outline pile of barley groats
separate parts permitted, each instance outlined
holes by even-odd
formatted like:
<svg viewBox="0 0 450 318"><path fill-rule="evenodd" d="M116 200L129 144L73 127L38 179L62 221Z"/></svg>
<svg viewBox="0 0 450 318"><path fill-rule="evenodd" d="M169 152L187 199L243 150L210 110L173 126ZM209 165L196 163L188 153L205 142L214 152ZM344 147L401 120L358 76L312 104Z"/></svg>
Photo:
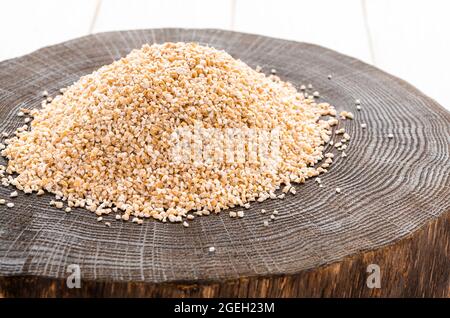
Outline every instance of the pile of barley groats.
<svg viewBox="0 0 450 318"><path fill-rule="evenodd" d="M318 102L319 92L312 92L312 85L301 86L299 91L292 85L276 76L276 69L267 77L259 67L255 70L223 51L193 43L167 43L160 45L145 45L139 50L133 50L129 55L82 78L52 99L45 91L41 109L23 110L17 115L25 117L24 126L19 128L11 139L3 133L2 155L8 159L7 167L2 166L0 170L3 186L14 185L17 189L29 194L34 192L41 196L46 191L57 196L49 204L69 212L74 207L82 207L95 213L98 221L110 225L105 219L112 214L117 219L142 224L147 217L164 222L181 222L186 228L195 217L215 213L235 207L242 207L242 211L229 212L230 217L242 218L252 202L270 199L282 199L287 195L296 195L294 184L299 184L312 177L323 187L319 174L327 172L336 155L323 152L327 143L333 145L332 127L354 117L351 112L342 112L338 118L332 105ZM335 130L334 146L344 158L350 137L342 126ZM278 211L267 211L269 217L264 226L276 218ZM13 207L14 203L1 199L0 203Z"/></svg>

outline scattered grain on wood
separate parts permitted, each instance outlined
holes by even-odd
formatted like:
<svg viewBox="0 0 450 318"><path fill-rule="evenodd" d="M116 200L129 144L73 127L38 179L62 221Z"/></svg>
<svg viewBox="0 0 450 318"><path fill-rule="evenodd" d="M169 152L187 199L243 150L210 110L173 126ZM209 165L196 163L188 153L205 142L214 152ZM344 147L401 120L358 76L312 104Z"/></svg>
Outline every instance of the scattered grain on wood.
<svg viewBox="0 0 450 318"><path fill-rule="evenodd" d="M347 111L344 111L340 112L340 118L343 119L353 119L354 117L353 113Z"/></svg>
<svg viewBox="0 0 450 318"><path fill-rule="evenodd" d="M289 192L295 194L296 190L290 183L302 183L307 179L326 172L326 167L313 167L320 160L326 143L333 145L330 128L338 124L337 118L323 119L323 116L336 116L336 110L329 103L318 103L312 99L320 96L317 91L307 98L296 90L292 84L283 81L271 70L272 75L266 77L258 66L256 71L222 51L192 43L166 43L144 46L139 50L133 50L129 55L86 76L67 88L61 88L60 94L52 98L45 91L42 109L31 110L25 121L32 124L20 126L1 153L8 159L7 174L17 174L12 183L7 179L1 184L12 184L27 193L36 192L41 196L46 189L71 206L83 207L99 216L120 210L125 214L115 218L127 221L131 216L134 223L142 224L144 218L181 223L189 212L199 216L237 206L249 209L251 200L261 202L269 198L283 199L286 194L274 195L279 186L288 186ZM172 138L179 127L193 127L199 122L203 127L224 130L232 128L273 130L280 128L281 151L280 158L283 163L276 172L261 173L260 166L246 161L241 165L223 162L204 163L201 167L190 164L174 164L167 159L176 145ZM353 113L340 112L341 119L353 119ZM53 206L63 209L63 201L52 201ZM24 111L18 111L17 116L24 116ZM236 216L243 217L243 211L239 211ZM217 171L222 172L218 183ZM299 90L307 89L303 84Z"/></svg>

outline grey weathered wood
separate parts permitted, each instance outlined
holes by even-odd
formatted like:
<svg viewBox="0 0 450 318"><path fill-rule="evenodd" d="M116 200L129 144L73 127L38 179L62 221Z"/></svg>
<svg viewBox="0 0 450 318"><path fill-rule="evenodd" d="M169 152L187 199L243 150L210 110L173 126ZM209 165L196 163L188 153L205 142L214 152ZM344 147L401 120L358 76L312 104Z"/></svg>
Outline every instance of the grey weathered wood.
<svg viewBox="0 0 450 318"><path fill-rule="evenodd" d="M68 289L64 279L59 279L36 276L16 276L0 277L0 297L177 297L343 297L450 297L450 213L433 220L408 237L386 247L349 256L338 262L328 265L287 275L263 275L218 281L201 281L158 283L123 281L82 281L80 288ZM367 288L368 274L367 267L371 264L377 264L380 268L380 288Z"/></svg>
<svg viewBox="0 0 450 318"><path fill-rule="evenodd" d="M355 112L355 120L346 122L346 127L352 137L346 159L338 158L328 173L322 177L325 187L320 190L312 180L298 187L297 195L252 205L245 218L238 220L230 219L226 213L196 219L187 230L179 225L146 222L143 226L113 221L110 229L96 222L93 214L76 208L70 215L49 206L50 196L39 197L20 194L13 210L0 206L0 276L31 276L65 279L68 264L80 264L84 281L169 283L174 282L209 282L260 276L289 275L337 261L361 251L379 248L399 240L450 209L450 113L408 84L360 61L318 46L246 34L215 30L160 29L105 33L84 37L40 50L26 56L0 63L0 131L12 131L23 123L15 114L18 109L39 107L41 90L47 89L52 95L85 74L124 55L145 43L173 41L195 41L222 49L252 66L260 65L267 72L274 67L281 78L297 85L312 83L325 101L329 101L340 110L346 109ZM280 210L279 218L268 228L262 226L264 216L257 212L262 208ZM356 97L362 101L363 110L357 113L354 103ZM1 187L0 196L5 197L13 190ZM207 252L208 246L216 246L214 255ZM333 190L339 186L344 193L337 196ZM360 123L367 123L367 130L360 129ZM388 133L394 133L395 139L387 139ZM328 73L333 75L332 81L327 79Z"/></svg>

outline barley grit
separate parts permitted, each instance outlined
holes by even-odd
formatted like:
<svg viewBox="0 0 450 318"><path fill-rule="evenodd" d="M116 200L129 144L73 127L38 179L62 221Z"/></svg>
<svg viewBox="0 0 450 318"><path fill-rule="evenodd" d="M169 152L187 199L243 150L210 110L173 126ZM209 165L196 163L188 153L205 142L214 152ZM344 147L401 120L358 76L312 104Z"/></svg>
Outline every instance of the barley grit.
<svg viewBox="0 0 450 318"><path fill-rule="evenodd" d="M291 182L301 183L327 169L313 167L324 158L323 150L331 135L331 126L338 124L335 108L326 103L318 103L312 96L306 97L290 84L273 75L267 76L251 68L223 51L193 43L167 43L160 45L146 45L114 63L104 66L62 90L63 94L42 103L43 108L29 111L31 122L4 143L8 144L1 154L9 159L6 170L8 174L16 173L17 177L9 177L9 182L27 193L48 191L71 207L84 207L100 216L114 212L117 218L141 224L143 217L182 223L195 217L187 212L203 215L237 206L248 206L248 202L278 197L273 193L282 186L290 188ZM174 133L178 127L192 127L200 122L203 128L214 128L220 130L249 128L270 131L279 129L279 161L276 169L263 169L259 153L253 160L237 161L215 160L199 163L171 161L171 150L174 146ZM53 202L54 206L63 208L63 204ZM342 119L352 117L346 112ZM333 116L326 119L320 116Z"/></svg>

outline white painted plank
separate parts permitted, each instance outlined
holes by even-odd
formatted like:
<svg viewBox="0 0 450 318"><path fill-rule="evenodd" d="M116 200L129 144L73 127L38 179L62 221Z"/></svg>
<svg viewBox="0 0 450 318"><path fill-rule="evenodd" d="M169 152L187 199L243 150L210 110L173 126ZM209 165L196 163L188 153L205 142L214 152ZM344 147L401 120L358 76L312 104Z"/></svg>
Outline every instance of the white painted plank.
<svg viewBox="0 0 450 318"><path fill-rule="evenodd" d="M348 0L344 1L328 0L300 0L296 1L284 0L236 0L235 30L239 31L262 34L282 38L318 44L361 59L367 62L372 62L368 43L368 39L363 18L363 13L360 0Z"/></svg>
<svg viewBox="0 0 450 318"><path fill-rule="evenodd" d="M450 9L450 1L434 0L398 0L394 1L384 0L367 0L367 6L369 26L372 34L376 65L385 70L406 80L417 87L436 100L443 106L450 110L450 38L449 34L450 28L450 20L448 16Z"/></svg>
<svg viewBox="0 0 450 318"><path fill-rule="evenodd" d="M164 0L154 0L150 1L144 0L103 0L96 23L94 27L94 32L117 30L169 27L204 28L229 28L231 21L231 1L229 0Z"/></svg>
<svg viewBox="0 0 450 318"><path fill-rule="evenodd" d="M76 37L88 34L90 25L94 14L96 4L96 0L42 0L38 1L28 0L12 0L8 1L1 1L0 8L0 60L14 57L28 53L34 50L47 45L54 44Z"/></svg>

